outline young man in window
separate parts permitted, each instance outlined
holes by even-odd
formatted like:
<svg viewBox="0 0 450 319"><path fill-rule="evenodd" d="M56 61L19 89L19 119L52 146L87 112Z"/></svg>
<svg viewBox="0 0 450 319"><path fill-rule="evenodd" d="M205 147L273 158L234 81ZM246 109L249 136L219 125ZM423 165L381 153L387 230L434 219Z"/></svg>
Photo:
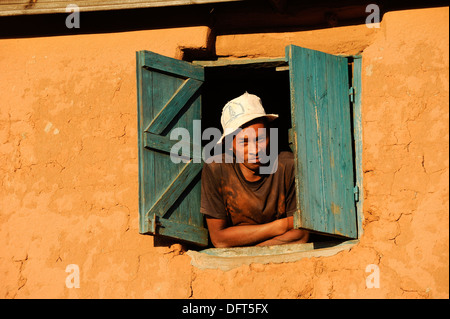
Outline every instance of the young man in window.
<svg viewBox="0 0 450 319"><path fill-rule="evenodd" d="M259 97L247 93L227 103L222 112L221 122L224 133L219 143L225 143L225 149L230 151L210 158L205 164L202 172L201 193L201 212L205 214L212 243L216 247L232 247L257 245L261 246L308 242L309 235L307 231L297 229L293 229L293 214L296 210L295 178L293 153L287 152L275 153L275 164L269 171L263 160L267 160L270 139L269 132L269 123L279 116L274 114L266 114Z"/></svg>

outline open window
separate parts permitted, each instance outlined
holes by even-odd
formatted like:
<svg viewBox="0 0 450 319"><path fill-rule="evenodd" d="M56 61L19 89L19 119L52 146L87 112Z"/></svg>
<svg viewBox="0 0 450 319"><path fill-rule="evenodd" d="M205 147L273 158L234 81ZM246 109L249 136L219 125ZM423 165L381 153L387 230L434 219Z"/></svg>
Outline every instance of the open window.
<svg viewBox="0 0 450 319"><path fill-rule="evenodd" d="M201 141L201 133L194 124L194 120L201 120L203 130L209 127L220 128L220 117L223 106L230 100L246 91L260 96L267 112L280 114L280 118L274 123L279 129L279 150L290 150L295 154L297 198L298 212L294 215L295 227L307 229L314 233L347 239L359 238L360 232L360 208L358 194L360 187L360 134L359 99L360 89L359 70L361 65L359 58L337 56L295 46L287 46L285 57L279 59L223 61L202 61L191 63L166 57L147 51L137 51L139 175L140 233L169 237L204 247L208 245L208 234L203 216L200 212L200 180L202 163L195 158L196 151L210 141ZM172 147L179 141L170 139L171 132L180 127L185 128L191 136L191 154L185 163L174 164L171 160L170 154Z"/></svg>

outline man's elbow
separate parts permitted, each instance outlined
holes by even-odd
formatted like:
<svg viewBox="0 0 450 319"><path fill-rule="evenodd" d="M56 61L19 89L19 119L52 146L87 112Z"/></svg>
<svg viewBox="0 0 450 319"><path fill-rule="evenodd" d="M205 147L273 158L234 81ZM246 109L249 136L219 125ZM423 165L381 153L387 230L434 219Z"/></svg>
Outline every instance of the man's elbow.
<svg viewBox="0 0 450 319"><path fill-rule="evenodd" d="M217 248L230 248L235 246L231 245L232 244L224 240L216 239L212 239L211 237L211 241L214 247Z"/></svg>
<svg viewBox="0 0 450 319"><path fill-rule="evenodd" d="M292 240L298 243L307 243L309 240L309 232L305 230L299 229L294 229L290 231L294 233L293 236Z"/></svg>
<svg viewBox="0 0 450 319"><path fill-rule="evenodd" d="M229 248L234 247L237 245L233 244L233 239L226 235L227 234L222 234L221 231L219 231L212 234L211 232L211 241L214 247L217 248Z"/></svg>

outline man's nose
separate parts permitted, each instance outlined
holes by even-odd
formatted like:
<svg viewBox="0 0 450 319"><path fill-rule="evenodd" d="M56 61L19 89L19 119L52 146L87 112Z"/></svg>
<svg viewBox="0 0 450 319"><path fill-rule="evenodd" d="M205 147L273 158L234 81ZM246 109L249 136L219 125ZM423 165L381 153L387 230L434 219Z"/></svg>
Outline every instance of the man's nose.
<svg viewBox="0 0 450 319"><path fill-rule="evenodd" d="M250 144L248 149L249 151L249 155L253 155L255 156L259 154L263 149L264 147L263 143L254 142Z"/></svg>

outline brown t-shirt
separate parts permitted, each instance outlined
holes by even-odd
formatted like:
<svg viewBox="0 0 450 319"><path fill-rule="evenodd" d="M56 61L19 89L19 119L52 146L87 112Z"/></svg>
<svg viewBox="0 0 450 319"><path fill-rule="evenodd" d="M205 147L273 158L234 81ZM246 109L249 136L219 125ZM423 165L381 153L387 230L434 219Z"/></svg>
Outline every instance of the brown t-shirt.
<svg viewBox="0 0 450 319"><path fill-rule="evenodd" d="M222 163L215 163L205 164L202 171L201 188L201 205L200 212L213 218L226 219L230 226L245 224L262 224L293 215L297 208L296 204L295 185L294 158L293 154L289 152L281 152L278 156L278 167L274 174L266 175L256 182L250 182L245 179L237 163L228 163L224 160L230 155L221 154Z"/></svg>

